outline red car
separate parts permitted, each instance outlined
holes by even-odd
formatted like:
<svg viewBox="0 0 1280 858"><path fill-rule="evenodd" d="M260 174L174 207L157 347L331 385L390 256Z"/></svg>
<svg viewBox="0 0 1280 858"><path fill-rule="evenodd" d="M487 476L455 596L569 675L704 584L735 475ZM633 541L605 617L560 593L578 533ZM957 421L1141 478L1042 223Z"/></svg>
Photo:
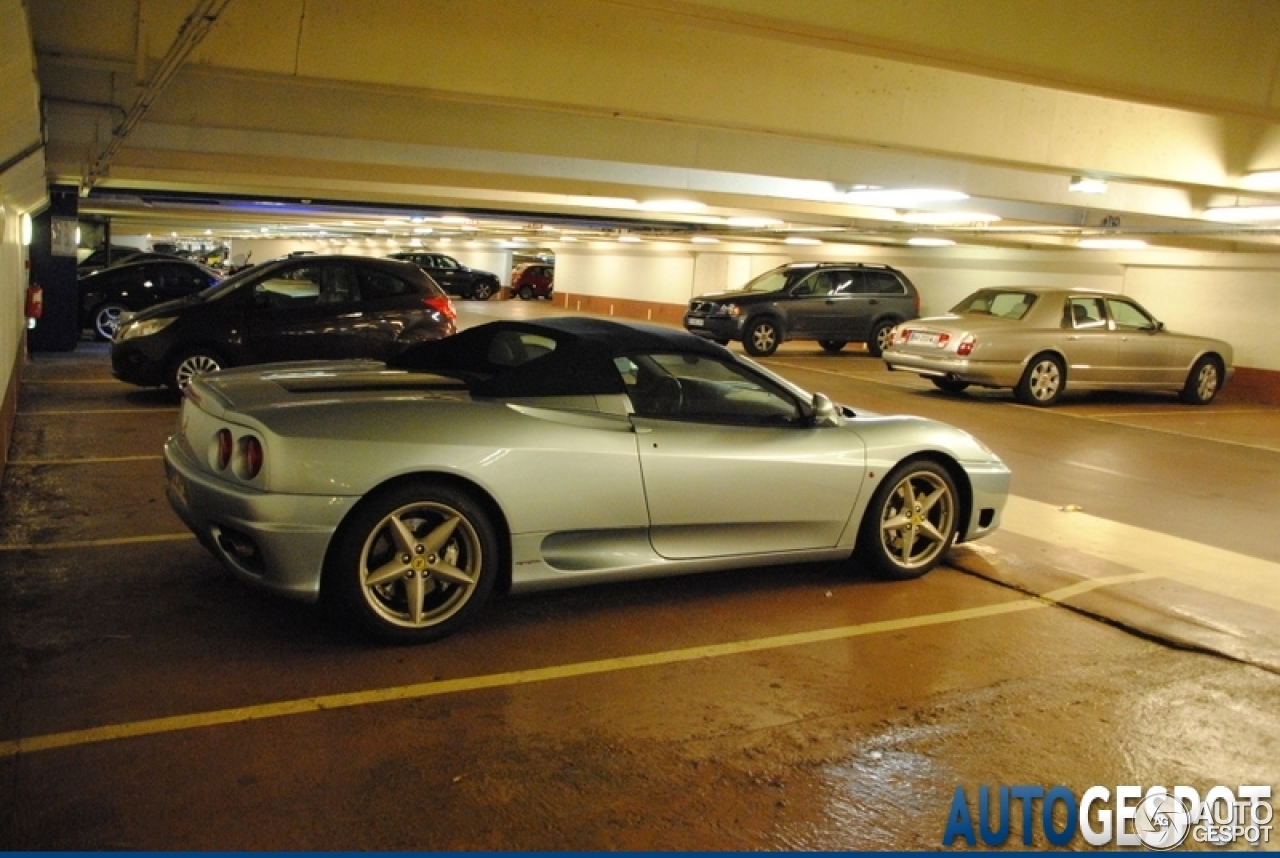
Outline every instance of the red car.
<svg viewBox="0 0 1280 858"><path fill-rule="evenodd" d="M554 285L554 266L540 263L532 263L520 266L513 274L511 289L513 294L524 300L529 300L535 298L543 298L550 299L553 293Z"/></svg>

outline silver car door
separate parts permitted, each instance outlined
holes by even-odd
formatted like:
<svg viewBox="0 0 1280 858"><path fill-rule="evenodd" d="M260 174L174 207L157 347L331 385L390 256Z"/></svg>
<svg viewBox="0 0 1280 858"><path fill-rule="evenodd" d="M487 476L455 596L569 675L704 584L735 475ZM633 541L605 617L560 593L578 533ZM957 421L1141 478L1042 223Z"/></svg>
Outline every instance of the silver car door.
<svg viewBox="0 0 1280 858"><path fill-rule="evenodd" d="M653 371L667 370L664 378L641 382L632 397L637 412L633 417L650 520L650 538L655 551L667 558L694 558L822 548L836 545L849 519L862 482L865 454L857 435L841 427L812 427L804 420L793 397L761 378L745 374L738 364L704 356L658 356Z"/></svg>
<svg viewBox="0 0 1280 858"><path fill-rule="evenodd" d="M1118 372L1115 381L1120 384L1145 386L1175 384L1184 380L1188 368L1187 363L1180 358L1175 342L1161 330L1156 320L1135 303L1120 298L1107 298L1107 305L1117 338Z"/></svg>
<svg viewBox="0 0 1280 858"><path fill-rule="evenodd" d="M1068 362L1067 383L1104 384L1111 382L1117 376L1117 341L1113 332L1109 330L1103 299L1093 296L1073 296L1067 300L1063 321L1066 330L1063 350Z"/></svg>

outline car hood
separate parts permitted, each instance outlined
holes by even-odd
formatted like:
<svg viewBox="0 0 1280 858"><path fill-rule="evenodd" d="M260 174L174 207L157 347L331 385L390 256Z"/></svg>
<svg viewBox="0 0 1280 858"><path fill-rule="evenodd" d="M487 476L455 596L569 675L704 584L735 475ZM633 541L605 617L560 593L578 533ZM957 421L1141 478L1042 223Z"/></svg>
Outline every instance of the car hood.
<svg viewBox="0 0 1280 858"><path fill-rule="evenodd" d="M185 308L202 302L199 292L194 294L160 303L130 314L131 320L143 320L176 315Z"/></svg>
<svg viewBox="0 0 1280 858"><path fill-rule="evenodd" d="M745 304L766 302L785 297L785 292L760 292L724 291L701 295L694 298L693 302L703 302L725 304Z"/></svg>

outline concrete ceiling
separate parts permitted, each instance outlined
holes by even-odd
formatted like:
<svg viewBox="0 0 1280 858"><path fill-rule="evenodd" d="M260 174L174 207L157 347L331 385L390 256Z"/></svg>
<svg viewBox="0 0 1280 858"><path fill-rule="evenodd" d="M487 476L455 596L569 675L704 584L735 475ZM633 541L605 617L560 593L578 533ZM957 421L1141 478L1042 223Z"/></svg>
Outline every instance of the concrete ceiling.
<svg viewBox="0 0 1280 858"><path fill-rule="evenodd" d="M1159 248L1274 252L1280 242L1280 213L1259 223L1223 222L1216 206L1280 206L1280 187L1255 190L1253 173L1280 169L1280 4L1272 0L964 0L238 0L40 0L27 4L46 139L44 157L49 181L82 188L81 213L111 215L119 232L244 235L283 228L297 235L456 228L440 216L467 215L481 235L562 234L602 229L686 240L695 235L777 241L796 234L837 241L901 244L914 236L948 237L962 244L1067 249L1086 237L1129 237ZM886 204L847 195L864 187L954 190L967 200ZM1081 194L1068 189L1074 176L1106 180L1105 194ZM912 222L958 212L956 225Z"/></svg>

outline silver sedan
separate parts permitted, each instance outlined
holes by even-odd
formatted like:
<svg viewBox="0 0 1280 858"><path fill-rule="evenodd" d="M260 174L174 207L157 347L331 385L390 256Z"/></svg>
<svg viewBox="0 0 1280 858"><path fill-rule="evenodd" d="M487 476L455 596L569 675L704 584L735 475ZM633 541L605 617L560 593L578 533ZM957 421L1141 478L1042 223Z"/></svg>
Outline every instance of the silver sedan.
<svg viewBox="0 0 1280 858"><path fill-rule="evenodd" d="M1108 292L1038 287L1004 287L978 290L954 307L949 315L919 319L897 326L882 356L889 369L916 372L947 392L961 392L971 385L1012 389L1019 402L1036 406L1051 406L1067 390L1147 390L1176 392L1184 402L1201 405L1211 402L1233 373L1231 345L1219 340L1170 332L1134 299Z"/></svg>
<svg viewBox="0 0 1280 858"><path fill-rule="evenodd" d="M357 626L382 639L423 642L449 634L474 617L491 593L795 562L847 560L885 578L908 579L928 573L954 542L978 538L996 529L1009 487L1010 472L990 450L963 431L925 419L859 414L803 390L722 347L681 331L580 317L528 322L492 322L442 340L413 347L389 364L364 361L280 364L197 375L187 389L176 432L165 445L169 503L209 550L238 577L298 600L328 599Z"/></svg>

